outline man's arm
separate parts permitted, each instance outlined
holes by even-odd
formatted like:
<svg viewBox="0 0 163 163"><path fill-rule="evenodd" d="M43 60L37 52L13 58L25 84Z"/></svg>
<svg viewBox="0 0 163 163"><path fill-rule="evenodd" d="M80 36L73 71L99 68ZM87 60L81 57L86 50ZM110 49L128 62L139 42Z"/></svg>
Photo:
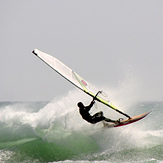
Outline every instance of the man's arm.
<svg viewBox="0 0 163 163"><path fill-rule="evenodd" d="M93 99L88 107L87 105L85 108L87 111L91 111L89 110L91 109L95 102Z"/></svg>
<svg viewBox="0 0 163 163"><path fill-rule="evenodd" d="M91 101L90 105L85 107L86 110L89 111L90 111L90 110L94 104L97 96L99 93L102 93L102 91L98 91L96 95L94 96L92 101Z"/></svg>

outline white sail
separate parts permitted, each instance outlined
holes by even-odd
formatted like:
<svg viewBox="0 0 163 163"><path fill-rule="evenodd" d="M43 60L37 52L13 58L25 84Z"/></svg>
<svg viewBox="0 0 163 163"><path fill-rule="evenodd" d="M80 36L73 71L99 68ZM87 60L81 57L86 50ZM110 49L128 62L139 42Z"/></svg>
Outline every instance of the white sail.
<svg viewBox="0 0 163 163"><path fill-rule="evenodd" d="M75 72L60 61L54 57L50 55L40 51L38 49L34 49L36 50L33 50L33 53L48 65L54 70L74 85L86 93L93 97L94 97L99 90L95 88L95 87L91 85L85 80L76 73ZM99 93L96 98L99 101L113 109L126 116L129 117L128 115L122 112L111 104L110 103L108 99L107 100L107 95L102 93Z"/></svg>

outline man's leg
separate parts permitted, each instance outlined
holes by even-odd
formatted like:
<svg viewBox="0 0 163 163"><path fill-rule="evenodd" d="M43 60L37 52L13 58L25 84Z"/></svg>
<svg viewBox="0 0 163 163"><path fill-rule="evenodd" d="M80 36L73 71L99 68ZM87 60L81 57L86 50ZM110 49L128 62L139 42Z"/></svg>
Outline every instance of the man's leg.
<svg viewBox="0 0 163 163"><path fill-rule="evenodd" d="M98 122L102 121L106 119L103 115L103 114L102 110L101 112L99 112L95 114L92 116L92 120L94 124Z"/></svg>
<svg viewBox="0 0 163 163"><path fill-rule="evenodd" d="M110 118L106 118L103 120L107 122L111 122L115 123L117 121L113 120L109 119Z"/></svg>
<svg viewBox="0 0 163 163"><path fill-rule="evenodd" d="M103 111L99 112L95 114L92 116L92 120L94 124L98 122L103 121L103 120L107 122L118 123L118 121L112 120L103 116L103 112L101 112Z"/></svg>

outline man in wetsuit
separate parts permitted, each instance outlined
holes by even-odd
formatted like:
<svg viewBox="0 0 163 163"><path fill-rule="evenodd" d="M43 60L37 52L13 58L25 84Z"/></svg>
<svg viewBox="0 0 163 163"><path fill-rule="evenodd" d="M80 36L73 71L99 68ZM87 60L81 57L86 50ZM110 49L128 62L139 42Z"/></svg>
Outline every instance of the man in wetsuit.
<svg viewBox="0 0 163 163"><path fill-rule="evenodd" d="M94 101L96 97L96 95L91 102L89 106L84 106L82 102L80 102L77 104L79 108L79 111L83 119L92 124L96 124L95 123L105 120L103 121L109 122L118 123L118 121L115 121L107 118L103 116L103 112L101 111L97 113L92 116L91 116L89 112L93 105L94 105L95 101Z"/></svg>

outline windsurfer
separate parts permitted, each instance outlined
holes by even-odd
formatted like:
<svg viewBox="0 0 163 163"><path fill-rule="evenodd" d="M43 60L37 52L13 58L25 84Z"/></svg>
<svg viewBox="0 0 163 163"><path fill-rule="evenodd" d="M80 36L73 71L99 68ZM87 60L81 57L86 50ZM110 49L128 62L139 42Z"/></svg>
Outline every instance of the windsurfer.
<svg viewBox="0 0 163 163"><path fill-rule="evenodd" d="M79 108L79 112L83 119L92 124L94 124L98 122L103 121L103 120L107 122L118 123L120 122L113 120L107 118L103 116L103 112L101 111L97 113L92 116L91 116L89 112L90 110L93 106L94 105L96 96L95 96L91 102L89 106L84 106L82 102L80 102L77 104Z"/></svg>

